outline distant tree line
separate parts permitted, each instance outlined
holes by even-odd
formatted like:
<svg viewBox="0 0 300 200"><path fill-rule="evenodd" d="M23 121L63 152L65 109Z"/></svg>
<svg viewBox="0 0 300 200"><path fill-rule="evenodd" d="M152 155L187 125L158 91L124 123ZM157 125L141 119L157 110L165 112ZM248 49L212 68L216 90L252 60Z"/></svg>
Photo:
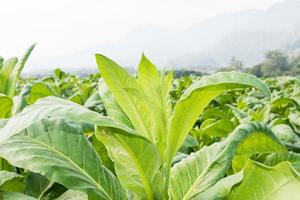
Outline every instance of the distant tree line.
<svg viewBox="0 0 300 200"><path fill-rule="evenodd" d="M259 77L278 76L283 75L299 75L300 73L300 54L295 55L291 55L289 56L278 50L274 50L266 52L264 61L252 67L248 68L244 68L243 63L239 60L234 57L231 60L228 66L228 67L220 69L220 71L242 71L250 73L255 75Z"/></svg>

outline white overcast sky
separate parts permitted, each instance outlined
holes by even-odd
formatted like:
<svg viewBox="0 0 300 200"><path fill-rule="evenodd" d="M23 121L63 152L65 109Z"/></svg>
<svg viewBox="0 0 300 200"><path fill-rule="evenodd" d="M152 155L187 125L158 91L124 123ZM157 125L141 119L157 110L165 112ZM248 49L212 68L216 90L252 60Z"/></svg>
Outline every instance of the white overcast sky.
<svg viewBox="0 0 300 200"><path fill-rule="evenodd" d="M166 27L179 28L183 28L206 19L215 15L245 9L257 8L264 9L281 0L0 0L0 53L3 57L18 55L22 54L27 47L34 42L39 42L33 56L50 56L67 54L93 46L105 41L112 41L120 39L126 35L129 31L135 27L143 25L158 25Z"/></svg>

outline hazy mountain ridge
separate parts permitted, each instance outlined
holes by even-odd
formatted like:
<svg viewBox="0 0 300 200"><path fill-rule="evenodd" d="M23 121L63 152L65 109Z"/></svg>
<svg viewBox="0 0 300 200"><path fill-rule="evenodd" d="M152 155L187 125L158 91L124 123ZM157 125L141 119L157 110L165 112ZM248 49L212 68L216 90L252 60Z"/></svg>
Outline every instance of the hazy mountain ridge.
<svg viewBox="0 0 300 200"><path fill-rule="evenodd" d="M286 0L286 1L275 4L266 10L246 10L233 13L219 15L203 22L184 29L171 29L155 26L150 26L138 27L130 32L126 37L116 42L107 42L74 54L54 57L40 60L38 64L49 63L58 67L95 67L95 62L93 56L94 53L101 53L112 58L124 66L129 67L136 67L142 52L152 59L158 65L178 68L203 66L206 67L220 67L226 65L232 56L235 56L249 66L261 61L266 51L272 49L280 49L287 52L292 52L297 51L300 46L300 8L300 1L294 0Z"/></svg>

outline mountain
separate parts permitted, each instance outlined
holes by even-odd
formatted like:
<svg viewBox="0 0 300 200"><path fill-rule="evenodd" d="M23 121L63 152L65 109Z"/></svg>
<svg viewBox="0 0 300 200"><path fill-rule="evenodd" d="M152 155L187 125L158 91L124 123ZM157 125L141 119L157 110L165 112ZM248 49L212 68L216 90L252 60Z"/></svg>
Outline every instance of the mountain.
<svg viewBox="0 0 300 200"><path fill-rule="evenodd" d="M156 63L160 66L179 68L189 67L193 68L198 67L221 67L225 65L229 62L230 58L234 56L243 61L246 66L250 66L259 62L263 59L264 53L269 50L278 49L289 53L299 51L300 43L300 1L294 0L286 0L275 4L265 10L260 10L254 9L219 15L184 29L170 29L153 25L149 26L138 27L134 29L124 38L116 42L109 42L100 44L74 54L41 59L35 64L50 63L56 67L95 67L95 62L93 56L94 53L102 53L112 58L124 66L129 67L133 67L137 66L139 58L143 52Z"/></svg>

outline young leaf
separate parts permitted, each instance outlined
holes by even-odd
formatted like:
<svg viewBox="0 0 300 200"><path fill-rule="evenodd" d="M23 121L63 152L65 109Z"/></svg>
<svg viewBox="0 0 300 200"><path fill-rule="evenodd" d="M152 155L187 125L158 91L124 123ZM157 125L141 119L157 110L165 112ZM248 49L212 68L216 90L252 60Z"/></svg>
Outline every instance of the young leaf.
<svg viewBox="0 0 300 200"><path fill-rule="evenodd" d="M151 133L153 128L151 118L150 112L146 104L140 87L137 82L135 78L131 76L128 72L113 61L103 55L97 54L96 57L97 63L102 77L112 93L117 102L122 109L126 114L130 120L135 129L143 134L144 136L153 141L154 139Z"/></svg>
<svg viewBox="0 0 300 200"><path fill-rule="evenodd" d="M36 44L33 44L33 45L29 47L22 58L21 58L10 73L8 77L7 83L6 86L6 94L11 97L13 97L15 94L15 89L17 81L24 67L26 62L34 48Z"/></svg>

